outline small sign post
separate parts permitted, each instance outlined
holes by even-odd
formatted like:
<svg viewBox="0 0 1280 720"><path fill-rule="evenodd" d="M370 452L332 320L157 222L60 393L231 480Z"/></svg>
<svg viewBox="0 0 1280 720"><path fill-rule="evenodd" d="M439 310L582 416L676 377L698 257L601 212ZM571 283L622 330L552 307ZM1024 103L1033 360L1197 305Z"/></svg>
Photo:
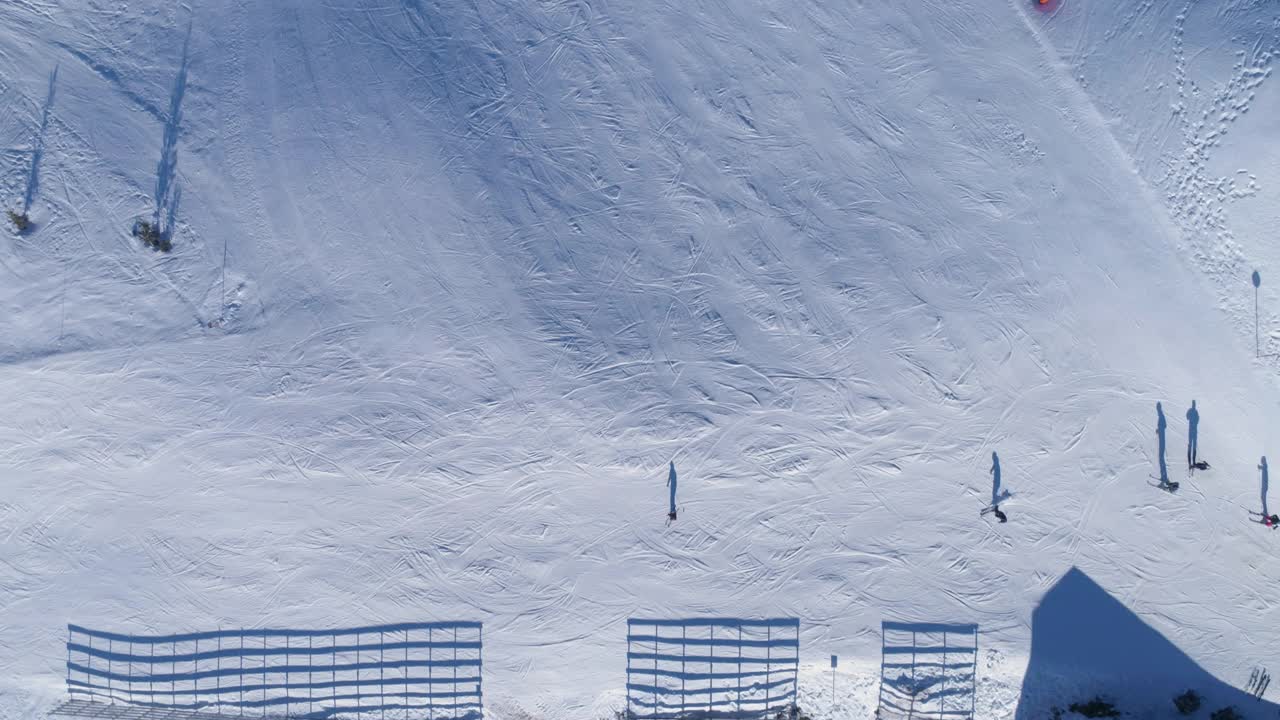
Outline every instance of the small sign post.
<svg viewBox="0 0 1280 720"><path fill-rule="evenodd" d="M1256 356L1260 358L1260 349L1258 313L1258 292L1261 282L1260 274L1256 269L1251 276L1252 283L1255 289L1255 338Z"/></svg>
<svg viewBox="0 0 1280 720"><path fill-rule="evenodd" d="M838 656L832 653L831 658L832 682L832 707L834 713L835 697L835 671L838 665Z"/></svg>

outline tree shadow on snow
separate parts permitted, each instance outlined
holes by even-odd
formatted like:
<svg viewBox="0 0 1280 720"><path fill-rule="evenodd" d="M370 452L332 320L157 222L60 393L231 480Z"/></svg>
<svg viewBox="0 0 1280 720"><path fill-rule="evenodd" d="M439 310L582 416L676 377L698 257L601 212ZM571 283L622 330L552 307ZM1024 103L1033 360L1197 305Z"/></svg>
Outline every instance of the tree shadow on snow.
<svg viewBox="0 0 1280 720"><path fill-rule="evenodd" d="M164 237L171 235L181 194L176 187L177 145L181 129L182 105L186 90L189 65L189 49L192 27L189 23L184 41L181 63L171 96L169 108L166 117L161 157L157 167L157 178L155 187L153 224Z"/></svg>
<svg viewBox="0 0 1280 720"><path fill-rule="evenodd" d="M1032 616L1031 652L1014 720L1038 720L1051 716L1051 707L1065 708L1069 703L1086 701L1098 694L1114 703L1125 714L1165 710L1168 716L1174 716L1173 697L1191 688L1201 695L1207 712L1232 704L1246 716L1276 715L1279 705L1255 700L1251 695L1212 676L1192 659L1077 568L1072 568L1045 594Z"/></svg>
<svg viewBox="0 0 1280 720"><path fill-rule="evenodd" d="M44 152L45 138L51 110L54 102L58 72L56 65L50 76L46 98L42 108L40 125L36 136L23 203L23 214L29 212L39 188L39 180L40 168Z"/></svg>

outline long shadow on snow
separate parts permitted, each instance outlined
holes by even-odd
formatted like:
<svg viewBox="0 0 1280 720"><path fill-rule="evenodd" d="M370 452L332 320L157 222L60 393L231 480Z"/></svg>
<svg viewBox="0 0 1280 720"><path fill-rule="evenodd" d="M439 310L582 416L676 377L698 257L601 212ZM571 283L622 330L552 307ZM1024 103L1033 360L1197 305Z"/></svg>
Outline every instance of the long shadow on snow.
<svg viewBox="0 0 1280 720"><path fill-rule="evenodd" d="M1157 415L1158 459L1160 474L1160 482L1165 483L1169 482L1166 460L1166 435L1167 423L1161 403L1156 402Z"/></svg>
<svg viewBox="0 0 1280 720"><path fill-rule="evenodd" d="M1207 712L1232 704L1248 717L1275 715L1280 706L1255 700L1252 696L1212 676L1192 659L1077 568L1072 568L1044 596L1032 616L1031 652L1014 720L1038 720L1050 716L1051 707L1087 700L1098 694L1113 701L1125 714L1164 710L1171 718L1174 713L1172 698L1190 688L1201 694Z"/></svg>
<svg viewBox="0 0 1280 720"><path fill-rule="evenodd" d="M991 474L993 478L991 501L991 505L994 507L1004 500L1008 499L1012 494L1006 489L1002 489L1002 475L1000 461L997 452L992 451L992 463Z"/></svg>
<svg viewBox="0 0 1280 720"><path fill-rule="evenodd" d="M59 68L56 65L50 76L46 98L42 108L41 119L33 150L28 180L24 196L23 213L27 213L30 209L39 187L39 173L44 151L45 137L51 110L54 102Z"/></svg>
<svg viewBox="0 0 1280 720"><path fill-rule="evenodd" d="M189 46L192 28L189 23L184 41L181 63L171 96L168 112L165 118L165 126L161 157L157 167L157 178L155 187L153 224L165 235L171 232L181 194L176 190L177 145L181 128L181 110L186 88L189 64ZM161 225L162 218L166 224Z"/></svg>
<svg viewBox="0 0 1280 720"><path fill-rule="evenodd" d="M1262 514L1267 517L1270 513L1268 507L1269 475L1266 457L1262 456L1259 466L1260 474L1260 487Z"/></svg>

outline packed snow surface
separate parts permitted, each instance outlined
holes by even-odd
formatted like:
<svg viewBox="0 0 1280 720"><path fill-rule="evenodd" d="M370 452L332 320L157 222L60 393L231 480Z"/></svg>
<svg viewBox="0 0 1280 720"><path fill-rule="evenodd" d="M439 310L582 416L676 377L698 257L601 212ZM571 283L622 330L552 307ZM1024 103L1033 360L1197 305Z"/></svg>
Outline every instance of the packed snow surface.
<svg viewBox="0 0 1280 720"><path fill-rule="evenodd" d="M875 707L882 619L979 624L979 715L1013 718L1033 642L1033 612L1074 567L1189 660L1153 668L1198 668L1237 688L1280 642L1275 535L1247 517L1262 504L1258 463L1278 443L1280 147L1280 89L1270 73L1280 45L1280 5L1268 0L843 1L803 0L210 0L7 0L0 4L0 203L30 213L30 232L0 236L0 715L34 719L62 698L67 622L137 634L247 627L319 628L421 620L483 620L487 715L599 718L622 706L627 617L801 617L802 704L830 717L867 717ZM1185 477L1186 411L1194 398L1207 472ZM172 229L172 252L152 252L129 233L138 218ZM1158 491L1157 402L1163 402L1173 494ZM992 453L998 453L1008 524L978 514L992 499ZM668 462L677 467L679 519L666 524ZM830 653L842 656L833 708L826 669Z"/></svg>

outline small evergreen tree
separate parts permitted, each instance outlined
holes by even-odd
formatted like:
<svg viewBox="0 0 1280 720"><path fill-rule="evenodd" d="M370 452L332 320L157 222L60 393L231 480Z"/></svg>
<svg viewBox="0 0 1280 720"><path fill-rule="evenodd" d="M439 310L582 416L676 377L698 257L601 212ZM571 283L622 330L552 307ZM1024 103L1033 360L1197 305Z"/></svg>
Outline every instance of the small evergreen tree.
<svg viewBox="0 0 1280 720"><path fill-rule="evenodd" d="M1104 700L1100 697L1096 697L1085 703L1074 703L1069 706L1070 711L1091 719L1119 717L1121 713L1117 710L1113 704ZM1226 718L1220 720L1231 720Z"/></svg>
<svg viewBox="0 0 1280 720"><path fill-rule="evenodd" d="M1189 689L1184 693L1174 698L1174 704L1180 714L1185 716L1190 715L1198 711L1201 706L1201 698L1195 691Z"/></svg>
<svg viewBox="0 0 1280 720"><path fill-rule="evenodd" d="M26 213L18 213L7 209L6 213L9 219L14 225L19 234L25 233L31 226L30 219Z"/></svg>
<svg viewBox="0 0 1280 720"><path fill-rule="evenodd" d="M161 231L158 225L145 220L138 220L135 225L133 232L147 247L163 252L169 252L172 248L171 240L169 234Z"/></svg>
<svg viewBox="0 0 1280 720"><path fill-rule="evenodd" d="M1239 713L1234 706L1227 706L1214 711L1210 715L1210 720L1244 720L1244 716Z"/></svg>

